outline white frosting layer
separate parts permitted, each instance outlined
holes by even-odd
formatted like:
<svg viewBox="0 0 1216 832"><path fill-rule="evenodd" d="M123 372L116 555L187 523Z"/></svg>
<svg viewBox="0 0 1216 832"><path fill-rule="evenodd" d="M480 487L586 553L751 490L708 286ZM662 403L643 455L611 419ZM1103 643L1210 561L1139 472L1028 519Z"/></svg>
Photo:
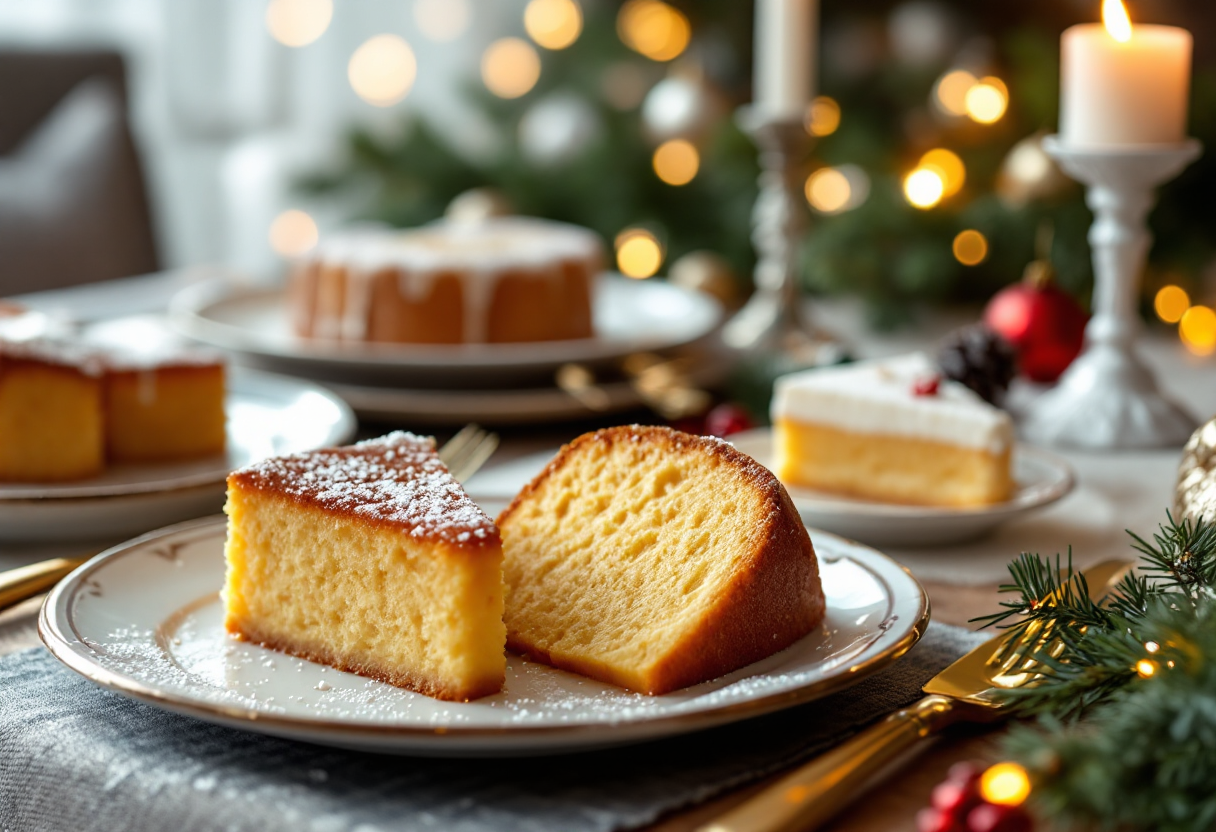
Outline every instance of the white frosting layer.
<svg viewBox="0 0 1216 832"><path fill-rule="evenodd" d="M998 453L1012 446L1013 422L1007 413L989 404L961 383L942 380L935 395L915 395L914 385L941 373L927 355L915 353L893 358L799 372L777 380L771 411L772 418L808 424L819 424L851 432L915 438Z"/></svg>
<svg viewBox="0 0 1216 832"><path fill-rule="evenodd" d="M443 221L408 230L373 228L352 229L325 239L312 256L315 261L373 271L388 266L412 272L458 271L489 274L513 268L536 268L567 260L600 259L603 245L597 234L582 227L529 217L500 217L472 223Z"/></svg>
<svg viewBox="0 0 1216 832"><path fill-rule="evenodd" d="M591 274L599 270L603 255L602 241L593 231L577 226L529 217L499 217L473 222L440 221L414 229L402 231L376 227L352 229L329 238L312 254L312 261L345 269L343 315L335 316L321 310L314 325L315 336L360 341L366 337L371 301L371 277L383 269L397 269L400 296L416 302L430 296L435 279L443 274L458 273L462 279L465 342L485 342L490 304L500 275L522 269L533 275L561 281L566 263L578 262Z"/></svg>

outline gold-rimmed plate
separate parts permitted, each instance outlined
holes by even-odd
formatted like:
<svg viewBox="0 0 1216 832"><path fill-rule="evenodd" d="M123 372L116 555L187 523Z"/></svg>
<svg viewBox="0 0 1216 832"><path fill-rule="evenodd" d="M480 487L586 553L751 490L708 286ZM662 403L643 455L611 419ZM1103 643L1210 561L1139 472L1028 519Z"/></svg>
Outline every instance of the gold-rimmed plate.
<svg viewBox="0 0 1216 832"><path fill-rule="evenodd" d="M168 710L231 727L327 745L388 753L434 756L508 756L572 752L639 742L717 726L803 703L845 688L902 656L918 640L929 620L928 600L916 580L884 554L832 535L813 531L828 603L825 623L785 651L718 679L659 697L644 696L509 655L506 687L501 693L468 703L444 702L229 638L224 631L218 591L223 575L224 519L207 518L151 533L99 555L57 586L43 608L38 627L44 643L64 664L100 686Z"/></svg>

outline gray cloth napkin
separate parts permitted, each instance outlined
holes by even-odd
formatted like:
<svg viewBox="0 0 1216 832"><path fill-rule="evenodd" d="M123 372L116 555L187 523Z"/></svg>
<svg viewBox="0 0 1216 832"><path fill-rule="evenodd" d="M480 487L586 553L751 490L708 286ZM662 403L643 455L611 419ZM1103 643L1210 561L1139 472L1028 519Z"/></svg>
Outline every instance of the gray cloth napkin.
<svg viewBox="0 0 1216 832"><path fill-rule="evenodd" d="M100 689L63 667L41 647L0 658L0 830L111 830L159 832L166 830L305 830L309 832L449 830L453 832L597 832L633 828L824 751L881 716L918 698L924 681L987 636L936 623L906 658L845 692L780 713L686 736L608 751L544 758L464 760L405 758L343 751L228 729L165 712Z"/></svg>

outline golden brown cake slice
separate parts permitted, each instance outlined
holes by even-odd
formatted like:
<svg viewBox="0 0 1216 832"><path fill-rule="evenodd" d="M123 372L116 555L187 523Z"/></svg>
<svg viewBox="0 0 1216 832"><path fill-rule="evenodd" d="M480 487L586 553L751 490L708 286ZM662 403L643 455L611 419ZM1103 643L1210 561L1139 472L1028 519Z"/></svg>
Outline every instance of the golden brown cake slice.
<svg viewBox="0 0 1216 832"><path fill-rule="evenodd" d="M154 462L184 459L224 453L226 442L225 395L225 368L221 358L210 354L178 351L159 356L132 356L116 354L110 358L105 376L106 440L108 457L115 462Z"/></svg>
<svg viewBox="0 0 1216 832"><path fill-rule="evenodd" d="M98 474L104 466L103 412L100 357L93 351L73 345L42 339L15 342L0 339L0 480L40 482L78 479Z"/></svg>
<svg viewBox="0 0 1216 832"><path fill-rule="evenodd" d="M437 456L433 440L399 432L352 446L271 459L232 473L228 479L227 579L223 593L228 631L241 638L445 700L467 700L499 691L505 678L501 540L495 525L464 492Z"/></svg>
<svg viewBox="0 0 1216 832"><path fill-rule="evenodd" d="M508 647L536 660L648 694L660 694L719 676L782 650L811 631L823 619L824 603L815 554L809 536L783 487L770 472L723 441L658 427L626 426L586 434L571 442L498 518L503 537Z"/></svg>

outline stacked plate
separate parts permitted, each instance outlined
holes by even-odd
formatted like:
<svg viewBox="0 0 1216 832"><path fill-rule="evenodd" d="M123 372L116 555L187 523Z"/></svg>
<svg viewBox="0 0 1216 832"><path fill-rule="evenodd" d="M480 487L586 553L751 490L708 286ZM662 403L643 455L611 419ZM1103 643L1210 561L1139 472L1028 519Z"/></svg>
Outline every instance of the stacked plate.
<svg viewBox="0 0 1216 832"><path fill-rule="evenodd" d="M660 281L638 281L607 273L598 279L593 300L596 337L571 341L483 345L335 344L300 338L291 332L283 292L216 279L192 286L177 296L171 306L171 320L178 333L234 354L243 364L317 380L336 392L365 418L422 420L429 424L456 424L472 421L505 424L572 419L597 413L618 412L639 406L641 398L628 381L619 379L619 366L629 355L670 351L691 346L713 333L724 315L721 307L712 297ZM555 384L557 369L572 362L583 366L609 381L599 382L594 410L585 397L575 397Z"/></svg>

